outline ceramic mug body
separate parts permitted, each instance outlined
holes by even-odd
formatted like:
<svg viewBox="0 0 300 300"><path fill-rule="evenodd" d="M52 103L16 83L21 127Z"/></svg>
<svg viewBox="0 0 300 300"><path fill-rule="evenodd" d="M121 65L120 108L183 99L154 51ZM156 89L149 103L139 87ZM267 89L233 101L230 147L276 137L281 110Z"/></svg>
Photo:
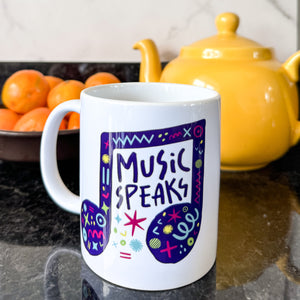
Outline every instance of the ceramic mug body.
<svg viewBox="0 0 300 300"><path fill-rule="evenodd" d="M111 282L124 287L143 290L163 290L181 287L199 279L208 272L215 262L217 239L220 163L220 98L216 92L194 86L162 83L123 83L89 88L82 92L80 101L74 100L63 103L52 112L45 127L41 144L41 167L44 183L52 199L63 208L71 212L80 213L81 243L82 255L88 266L98 275ZM80 199L67 190L58 174L55 155L55 139L60 121L67 112L73 110L80 112Z"/></svg>

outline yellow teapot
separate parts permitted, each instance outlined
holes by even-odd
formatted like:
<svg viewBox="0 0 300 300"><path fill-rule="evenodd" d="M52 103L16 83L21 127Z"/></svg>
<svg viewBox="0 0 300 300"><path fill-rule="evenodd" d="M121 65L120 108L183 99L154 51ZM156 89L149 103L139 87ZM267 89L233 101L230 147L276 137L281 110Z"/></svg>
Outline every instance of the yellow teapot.
<svg viewBox="0 0 300 300"><path fill-rule="evenodd" d="M291 56L285 63L281 64L275 59L271 48L266 48L251 40L242 37L236 34L239 23L239 17L232 13L223 13L216 17L217 35L204 39L182 48L179 56L167 64L162 72L157 49L153 41L148 39L137 42L133 47L141 51L142 59L140 67L140 81L154 81L190 84L210 88L219 92L221 96L221 169L241 171L258 169L279 158L292 146L296 144L300 138L300 122L298 122L298 93L296 83L298 79L298 70L300 62L300 50Z"/></svg>

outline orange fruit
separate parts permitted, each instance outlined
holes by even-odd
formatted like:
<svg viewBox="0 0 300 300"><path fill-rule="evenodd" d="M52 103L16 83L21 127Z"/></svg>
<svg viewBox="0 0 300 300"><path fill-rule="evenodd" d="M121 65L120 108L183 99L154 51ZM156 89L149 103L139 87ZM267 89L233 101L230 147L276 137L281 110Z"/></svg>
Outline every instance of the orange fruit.
<svg viewBox="0 0 300 300"><path fill-rule="evenodd" d="M0 108L0 130L13 130L14 127L16 123L20 118L21 116L9 109L5 108Z"/></svg>
<svg viewBox="0 0 300 300"><path fill-rule="evenodd" d="M58 77L53 76L49 75L46 75L45 78L47 81L49 85L50 89L54 88L55 86L64 81L64 80Z"/></svg>
<svg viewBox="0 0 300 300"><path fill-rule="evenodd" d="M5 82L2 91L2 101L5 106L10 109L20 114L24 114L31 110L35 108L40 107L46 106L47 96L50 89L49 85L43 74L38 71L34 70L20 70L11 75Z"/></svg>
<svg viewBox="0 0 300 300"><path fill-rule="evenodd" d="M105 84L114 83L120 83L120 81L116 76L111 73L105 72L99 72L94 74L89 77L88 78L85 83L86 87L88 87Z"/></svg>
<svg viewBox="0 0 300 300"><path fill-rule="evenodd" d="M80 127L80 114L75 112L72 112L69 118L68 125L67 129L79 129Z"/></svg>
<svg viewBox="0 0 300 300"><path fill-rule="evenodd" d="M85 88L85 86L82 82L75 80L67 80L60 83L52 89L50 91L47 98L47 103L48 107L52 110L58 105L63 102L74 99L80 99L80 95L81 91Z"/></svg>
<svg viewBox="0 0 300 300"><path fill-rule="evenodd" d="M66 130L67 129L67 125L68 123L66 119L64 118L61 122L59 129L60 130Z"/></svg>
<svg viewBox="0 0 300 300"><path fill-rule="evenodd" d="M43 131L46 121L51 111L49 108L45 107L41 107L32 110L25 114L18 120L13 129L13 130L18 131ZM66 122L64 119L61 124L59 129L66 129Z"/></svg>

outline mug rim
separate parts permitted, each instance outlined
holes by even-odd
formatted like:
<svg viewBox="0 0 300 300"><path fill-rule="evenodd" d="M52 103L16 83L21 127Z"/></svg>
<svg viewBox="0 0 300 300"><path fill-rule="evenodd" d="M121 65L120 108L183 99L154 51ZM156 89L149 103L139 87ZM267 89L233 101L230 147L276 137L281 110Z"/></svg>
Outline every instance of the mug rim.
<svg viewBox="0 0 300 300"><path fill-rule="evenodd" d="M81 93L81 99L83 95L88 97L92 99L96 99L104 102L128 104L137 105L168 105L166 106L173 105L171 106L177 105L192 104L210 102L215 100L220 101L220 94L216 91L212 89L195 85L176 83L154 82L123 82L119 83L116 83L99 85L86 88ZM158 93L164 92L166 96L172 88L173 97L177 97L177 100L167 100L163 98L158 98L147 100L141 97L137 99L129 99L125 97L121 96L117 97L112 97L111 92L113 89L115 93L117 90L126 89L151 88L155 87L162 90ZM186 100L185 95L180 95L173 93L177 89L186 89L189 94L191 90L195 96L188 95ZM103 94L98 94L103 90Z"/></svg>

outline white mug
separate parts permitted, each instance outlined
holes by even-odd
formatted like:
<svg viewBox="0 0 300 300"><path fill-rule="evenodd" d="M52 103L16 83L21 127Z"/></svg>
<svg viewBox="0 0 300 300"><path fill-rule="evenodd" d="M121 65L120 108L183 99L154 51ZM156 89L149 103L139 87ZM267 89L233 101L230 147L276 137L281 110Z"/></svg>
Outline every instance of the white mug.
<svg viewBox="0 0 300 300"><path fill-rule="evenodd" d="M40 162L44 184L51 198L61 207L70 212L80 214L81 248L83 258L89 267L98 275L108 281L124 287L142 290L167 290L187 285L201 278L210 270L216 259L220 173L220 95L215 91L190 85L159 83L120 83L93 87L83 90L80 99L64 102L54 109L47 120L42 137ZM56 142L59 125L63 117L70 111L80 112L80 197L74 194L66 188L59 175L56 158Z"/></svg>

